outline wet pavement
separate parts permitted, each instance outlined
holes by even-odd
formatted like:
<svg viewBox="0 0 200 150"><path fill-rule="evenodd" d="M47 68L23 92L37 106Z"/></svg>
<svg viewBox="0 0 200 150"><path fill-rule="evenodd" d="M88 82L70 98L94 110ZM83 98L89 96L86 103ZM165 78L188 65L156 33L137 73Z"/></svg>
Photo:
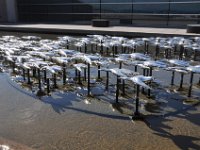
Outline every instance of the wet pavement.
<svg viewBox="0 0 200 150"><path fill-rule="evenodd" d="M130 118L126 115L123 115L117 111L114 111L110 104L94 100L90 101L91 104L87 105L73 93L65 94L64 99L62 94L56 93L51 97L46 97L39 99L32 94L22 89L5 75L0 74L0 82L1 80L0 89L1 100L0 111L0 135L8 139L27 145L32 148L44 150L55 149L63 150L68 149L167 149L199 149L200 145L200 135L199 120L200 110L199 106L189 108L183 111L175 113L166 117L149 117L146 122L140 121L132 122Z"/></svg>

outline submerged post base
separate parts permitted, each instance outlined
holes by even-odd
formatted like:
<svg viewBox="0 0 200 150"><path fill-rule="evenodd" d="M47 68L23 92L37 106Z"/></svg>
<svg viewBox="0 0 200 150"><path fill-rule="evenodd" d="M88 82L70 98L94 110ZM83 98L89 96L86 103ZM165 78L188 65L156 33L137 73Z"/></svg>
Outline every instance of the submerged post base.
<svg viewBox="0 0 200 150"><path fill-rule="evenodd" d="M40 97L41 96L45 96L46 95L45 91L41 90L38 90L36 94L36 95Z"/></svg>

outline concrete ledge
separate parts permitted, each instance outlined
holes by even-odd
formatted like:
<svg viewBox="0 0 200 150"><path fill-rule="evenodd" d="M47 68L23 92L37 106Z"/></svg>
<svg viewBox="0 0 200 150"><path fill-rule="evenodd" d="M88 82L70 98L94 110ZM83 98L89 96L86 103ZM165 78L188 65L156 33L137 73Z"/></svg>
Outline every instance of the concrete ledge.
<svg viewBox="0 0 200 150"><path fill-rule="evenodd" d="M188 25L187 26L187 33L200 33L200 24L190 24Z"/></svg>
<svg viewBox="0 0 200 150"><path fill-rule="evenodd" d="M199 34L187 33L186 34L186 29L165 28L157 28L137 27L118 26L106 27L93 27L90 25L80 25L60 24L3 24L5 25L0 25L0 31L12 32L16 32L37 33L58 34L79 35L98 34L115 36L136 37L144 37L159 36L163 37L176 36L183 36L185 37L196 36Z"/></svg>

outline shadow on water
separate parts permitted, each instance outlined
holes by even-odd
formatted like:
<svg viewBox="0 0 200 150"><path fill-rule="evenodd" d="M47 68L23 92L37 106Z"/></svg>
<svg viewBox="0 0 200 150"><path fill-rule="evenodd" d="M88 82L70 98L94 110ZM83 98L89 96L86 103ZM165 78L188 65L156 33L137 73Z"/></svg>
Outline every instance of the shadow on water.
<svg viewBox="0 0 200 150"><path fill-rule="evenodd" d="M200 141L200 138L198 137L194 137L187 135L182 135L179 133L178 135L174 135L170 133L170 130L174 129L168 125L165 124L168 123L173 120L171 120L165 117L164 118L158 117L159 118L154 118L151 120L149 120L151 125L150 127L154 132L154 134L164 138L167 138L173 141L180 149L185 150L193 149L197 150L200 149L200 145L199 145L193 142L198 141ZM178 110L177 112L173 114L173 117L185 119L194 124L198 126L200 126L200 121L198 118L200 117L200 113L194 114L193 114L188 111L194 111L197 109L194 107L189 107L191 108L187 108L185 111L181 113Z"/></svg>
<svg viewBox="0 0 200 150"><path fill-rule="evenodd" d="M10 78L6 75L5 74L5 79L6 79L9 85L18 91L28 96L33 97L33 98L38 99L38 97L37 96L33 94L28 91L27 91L22 88L21 87L21 86L17 85L19 84L16 84L10 80Z"/></svg>
<svg viewBox="0 0 200 150"><path fill-rule="evenodd" d="M69 110L73 110L75 111L98 116L112 119L125 120L130 120L128 117L120 115L119 116L115 115L107 114L93 111L87 110L86 109L76 108L73 104L73 102L81 102L83 98L84 97L78 97L76 92L69 92L64 94L58 93L56 96L56 98L50 97L52 96L44 97L38 97L28 91L24 90L16 84L14 84L11 80L7 78L9 85L16 89L18 91L28 96L32 97L36 99L40 99L43 103L51 105L51 106L55 112L60 114L68 109ZM83 103L82 105L84 105Z"/></svg>
<svg viewBox="0 0 200 150"><path fill-rule="evenodd" d="M129 118L124 116L120 116L108 114L97 112L80 108L73 106L73 102L80 102L81 100L81 98L79 99L76 94L77 93L70 92L67 94L59 94L59 98L47 97L42 98L41 101L47 104L50 104L54 111L60 114L62 113L60 112L65 112L67 110L71 110L84 113L87 114L95 115L98 116L113 119L125 120L129 120Z"/></svg>
<svg viewBox="0 0 200 150"><path fill-rule="evenodd" d="M193 136L178 135L173 135L169 133L168 134L164 134L156 133L156 135L166 138L170 138L181 150L187 150L192 149L196 150L200 149L200 146L192 142L196 141L199 141L200 139L200 138L192 137Z"/></svg>
<svg viewBox="0 0 200 150"><path fill-rule="evenodd" d="M60 93L56 93L58 98L54 98L50 96L46 97L38 97L34 94L30 93L30 92L25 90L16 84L13 83L9 78L5 77L10 85L14 88L22 93L27 95L36 99L40 99L43 103L50 104L55 112L60 114L68 109L85 113L90 114L91 114L103 117L116 119L129 120L129 116L131 116L133 112L133 107L131 104L130 106L124 103L116 104L114 99L113 101L113 96L99 96L99 99L101 99L101 101L107 102L112 105L112 107L116 110L118 110L121 114L128 115L127 117L122 116L118 116L96 112L95 111L85 110L81 108L76 108L73 105L73 102L80 102L85 98L83 97L79 97L75 91L71 92L68 92L64 94ZM166 99L170 99L170 101L167 101L167 105L176 110L175 112L169 112L163 115L166 117L171 116L176 116L176 115L184 112L194 107L195 106L186 106L182 107L183 105L179 103L179 104L182 108L177 109L177 104L173 102L172 104L172 99L176 98L174 102L179 101L184 98L183 97L176 93L172 94L171 92L170 94L162 91L163 92L158 92L163 94L157 94L157 99L161 99L165 98ZM148 114L145 118L148 120ZM153 110L156 111L155 107ZM69 107L69 106L73 106L73 107Z"/></svg>

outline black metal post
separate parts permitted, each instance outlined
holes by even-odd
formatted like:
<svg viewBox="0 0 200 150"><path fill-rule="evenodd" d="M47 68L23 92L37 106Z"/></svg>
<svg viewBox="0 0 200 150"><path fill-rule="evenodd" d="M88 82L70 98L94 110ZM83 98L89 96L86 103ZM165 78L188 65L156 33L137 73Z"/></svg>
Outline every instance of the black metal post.
<svg viewBox="0 0 200 150"><path fill-rule="evenodd" d="M33 68L32 71L32 76L35 77L36 77L36 68Z"/></svg>
<svg viewBox="0 0 200 150"><path fill-rule="evenodd" d="M169 57L169 49L167 49L169 48L165 49L165 58L168 59Z"/></svg>
<svg viewBox="0 0 200 150"><path fill-rule="evenodd" d="M200 85L200 77L199 80L198 84Z"/></svg>
<svg viewBox="0 0 200 150"><path fill-rule="evenodd" d="M134 54L137 50L137 46L135 44L134 49Z"/></svg>
<svg viewBox="0 0 200 150"><path fill-rule="evenodd" d="M148 41L145 41L144 46L144 50L145 50L144 54L148 54L149 52L149 48Z"/></svg>
<svg viewBox="0 0 200 150"><path fill-rule="evenodd" d="M69 49L69 41L67 39L67 49Z"/></svg>
<svg viewBox="0 0 200 150"><path fill-rule="evenodd" d="M174 52L177 52L177 45L175 45L174 48Z"/></svg>
<svg viewBox="0 0 200 150"><path fill-rule="evenodd" d="M25 70L26 69L22 68L23 74L23 78L25 82L26 79L25 74Z"/></svg>
<svg viewBox="0 0 200 150"><path fill-rule="evenodd" d="M172 71L172 76L171 81L171 85L174 85L174 83L175 71Z"/></svg>
<svg viewBox="0 0 200 150"><path fill-rule="evenodd" d="M50 79L48 79L50 78L46 79L47 83L47 92L49 95L50 91Z"/></svg>
<svg viewBox="0 0 200 150"><path fill-rule="evenodd" d="M12 62L12 68L14 74L15 72L15 62L16 61Z"/></svg>
<svg viewBox="0 0 200 150"><path fill-rule="evenodd" d="M112 46L113 58L115 57L115 51L114 46Z"/></svg>
<svg viewBox="0 0 200 150"><path fill-rule="evenodd" d="M126 46L123 47L122 45L122 53L125 53Z"/></svg>
<svg viewBox="0 0 200 150"><path fill-rule="evenodd" d="M122 69L122 61L120 61L119 64L119 69Z"/></svg>
<svg viewBox="0 0 200 150"><path fill-rule="evenodd" d="M144 41L144 53L145 55L147 50L146 49L146 41Z"/></svg>
<svg viewBox="0 0 200 150"><path fill-rule="evenodd" d="M156 52L155 57L156 55L156 59L158 59L159 51L159 45L157 43L156 47L156 51L155 49Z"/></svg>
<svg viewBox="0 0 200 150"><path fill-rule="evenodd" d="M67 84L66 83L66 66L63 62L63 85Z"/></svg>
<svg viewBox="0 0 200 150"><path fill-rule="evenodd" d="M103 41L101 40L100 44L101 42L101 45L100 48L101 46L100 50L100 54L103 54Z"/></svg>
<svg viewBox="0 0 200 150"><path fill-rule="evenodd" d="M88 69L84 68L84 81L86 81L87 77L87 70Z"/></svg>
<svg viewBox="0 0 200 150"><path fill-rule="evenodd" d="M194 52L194 56L193 60L196 61L197 51L196 49Z"/></svg>
<svg viewBox="0 0 200 150"><path fill-rule="evenodd" d="M183 87L183 83L184 73L181 73L181 74L180 87L181 90Z"/></svg>
<svg viewBox="0 0 200 150"><path fill-rule="evenodd" d="M31 70L27 69L27 74L28 80L28 84L31 84L30 77L30 71Z"/></svg>
<svg viewBox="0 0 200 150"><path fill-rule="evenodd" d="M109 71L106 71L106 90L108 90L109 86Z"/></svg>
<svg viewBox="0 0 200 150"><path fill-rule="evenodd" d="M117 46L113 47L115 48L115 54L118 54L118 47Z"/></svg>
<svg viewBox="0 0 200 150"><path fill-rule="evenodd" d="M150 69L148 69L150 68L146 69L146 76L149 76Z"/></svg>
<svg viewBox="0 0 200 150"><path fill-rule="evenodd" d="M139 116L140 115L139 110L139 98L140 86L139 85L135 86L137 87L136 92L136 97L135 98L136 102L135 107L135 111L134 115L137 116Z"/></svg>
<svg viewBox="0 0 200 150"><path fill-rule="evenodd" d="M91 91L90 86L90 64L88 62L88 86L87 84L88 88L88 96L90 96L90 89Z"/></svg>
<svg viewBox="0 0 200 150"><path fill-rule="evenodd" d="M98 44L95 45L96 53L98 49Z"/></svg>
<svg viewBox="0 0 200 150"><path fill-rule="evenodd" d="M76 68L75 71L75 78L77 78L78 72ZM75 60L75 64L79 63L77 62L79 61Z"/></svg>
<svg viewBox="0 0 200 150"><path fill-rule="evenodd" d="M136 66L135 64L135 70L134 68L135 72L137 72L138 68L137 64Z"/></svg>
<svg viewBox="0 0 200 150"><path fill-rule="evenodd" d="M150 67L149 74L149 76L152 76L153 74L153 69L154 68Z"/></svg>
<svg viewBox="0 0 200 150"><path fill-rule="evenodd" d="M115 46L115 54L118 54L118 48L119 47Z"/></svg>
<svg viewBox="0 0 200 150"><path fill-rule="evenodd" d="M191 95L193 83L194 72L191 72L190 83L188 94L188 97L191 97Z"/></svg>
<svg viewBox="0 0 200 150"><path fill-rule="evenodd" d="M40 69L38 69L38 81L39 85L38 86L40 92L42 90L41 86L41 82Z"/></svg>
<svg viewBox="0 0 200 150"><path fill-rule="evenodd" d="M101 66L99 64L98 66L98 77L99 81L101 78L101 74L100 70Z"/></svg>
<svg viewBox="0 0 200 150"><path fill-rule="evenodd" d="M94 49L94 45L92 43L91 45L91 53L93 53Z"/></svg>
<svg viewBox="0 0 200 150"><path fill-rule="evenodd" d="M143 68L143 76L146 76L146 70L147 69ZM143 89L145 88L142 88L142 92L143 94L145 90Z"/></svg>
<svg viewBox="0 0 200 150"><path fill-rule="evenodd" d="M57 82L56 77L56 73L53 74L54 87L55 88L57 88Z"/></svg>
<svg viewBox="0 0 200 150"><path fill-rule="evenodd" d="M181 61L183 58L184 47L181 43L180 47L179 58Z"/></svg>
<svg viewBox="0 0 200 150"><path fill-rule="evenodd" d="M152 76L153 70L153 68L151 66L149 69L149 76ZM152 90L148 89L148 96L150 99L151 95L151 91Z"/></svg>
<svg viewBox="0 0 200 150"><path fill-rule="evenodd" d="M122 95L125 96L125 80L122 80Z"/></svg>
<svg viewBox="0 0 200 150"><path fill-rule="evenodd" d="M119 76L117 76L117 80L116 89L116 103L118 103L119 93Z"/></svg>
<svg viewBox="0 0 200 150"><path fill-rule="evenodd" d="M143 68L143 76L146 76L146 70L147 69Z"/></svg>
<svg viewBox="0 0 200 150"><path fill-rule="evenodd" d="M109 56L109 48L107 46L106 51L107 49L107 56Z"/></svg>
<svg viewBox="0 0 200 150"><path fill-rule="evenodd" d="M78 84L81 84L81 73L82 72L78 71Z"/></svg>
<svg viewBox="0 0 200 150"><path fill-rule="evenodd" d="M85 42L85 53L87 53L87 44Z"/></svg>
<svg viewBox="0 0 200 150"><path fill-rule="evenodd" d="M47 82L47 77L46 68L44 71L44 82Z"/></svg>

